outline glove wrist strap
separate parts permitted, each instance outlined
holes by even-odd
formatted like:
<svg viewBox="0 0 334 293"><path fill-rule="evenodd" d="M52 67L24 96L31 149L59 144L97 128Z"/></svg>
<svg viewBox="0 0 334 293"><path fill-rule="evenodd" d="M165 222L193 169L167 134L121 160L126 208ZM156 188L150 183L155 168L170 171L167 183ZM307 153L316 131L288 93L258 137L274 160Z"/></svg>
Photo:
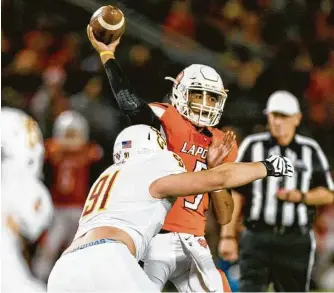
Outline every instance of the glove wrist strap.
<svg viewBox="0 0 334 293"><path fill-rule="evenodd" d="M263 163L267 170L267 176L274 176L275 170L273 165L271 165L273 164L267 161L260 161Z"/></svg>

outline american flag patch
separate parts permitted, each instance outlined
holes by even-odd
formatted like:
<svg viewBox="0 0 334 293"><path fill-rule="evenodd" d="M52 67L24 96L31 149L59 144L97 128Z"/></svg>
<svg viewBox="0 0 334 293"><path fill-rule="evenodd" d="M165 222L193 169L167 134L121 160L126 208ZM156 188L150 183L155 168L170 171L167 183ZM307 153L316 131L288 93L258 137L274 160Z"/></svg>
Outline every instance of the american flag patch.
<svg viewBox="0 0 334 293"><path fill-rule="evenodd" d="M122 141L122 149L131 148L132 146L132 141L130 140L126 141Z"/></svg>

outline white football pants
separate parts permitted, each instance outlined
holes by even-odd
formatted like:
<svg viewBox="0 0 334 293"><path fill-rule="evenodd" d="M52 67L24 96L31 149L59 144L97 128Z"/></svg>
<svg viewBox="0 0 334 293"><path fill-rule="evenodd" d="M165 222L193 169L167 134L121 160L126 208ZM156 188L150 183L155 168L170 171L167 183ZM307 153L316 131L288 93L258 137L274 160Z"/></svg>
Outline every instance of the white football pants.
<svg viewBox="0 0 334 293"><path fill-rule="evenodd" d="M158 291L138 264L137 260L131 254L125 245L117 242L112 243L106 243L92 246L63 255L56 263L50 274L48 282L48 292L131 292L158 292Z"/></svg>
<svg viewBox="0 0 334 293"><path fill-rule="evenodd" d="M160 292L168 280L172 282L179 292L224 292L222 278L214 263L209 247L207 245L204 237L195 237L194 235L182 233L157 234L152 240L144 259L144 271L155 285Z"/></svg>

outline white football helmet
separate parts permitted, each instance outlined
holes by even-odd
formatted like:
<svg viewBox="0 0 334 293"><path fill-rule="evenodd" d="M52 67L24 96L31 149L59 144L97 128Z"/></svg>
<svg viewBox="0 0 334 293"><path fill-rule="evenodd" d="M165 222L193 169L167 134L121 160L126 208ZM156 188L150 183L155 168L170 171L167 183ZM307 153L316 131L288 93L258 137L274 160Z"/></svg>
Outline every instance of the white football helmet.
<svg viewBox="0 0 334 293"><path fill-rule="evenodd" d="M167 144L165 139L159 131L152 127L145 125L135 125L124 129L117 137L114 146L113 157L114 155L114 163L119 164L126 162L130 158L141 155L148 155L156 152L161 151L167 150Z"/></svg>
<svg viewBox="0 0 334 293"><path fill-rule="evenodd" d="M78 112L74 111L63 111L57 118L54 124L53 129L53 136L60 144L71 147L76 147L86 143L89 137L89 128L88 123L85 117Z"/></svg>
<svg viewBox="0 0 334 293"><path fill-rule="evenodd" d="M165 78L174 82L171 99L172 105L175 106L179 113L196 125L203 127L217 125L221 117L227 96L228 90L224 88L222 80L218 73L212 68L208 66L199 64L193 64L182 71L175 79L171 77L167 77ZM193 91L202 92L203 96L203 104L195 103L190 103L189 98L189 94ZM215 106L209 106L207 103L207 93L212 94L218 98Z"/></svg>
<svg viewBox="0 0 334 293"><path fill-rule="evenodd" d="M32 176L38 177L42 176L42 172L44 160L44 144L41 131L36 121L31 117L22 111L18 109L3 107L1 111L1 123L2 129L1 140L2 162L2 166L5 168L13 168L17 170L25 170L32 174Z"/></svg>

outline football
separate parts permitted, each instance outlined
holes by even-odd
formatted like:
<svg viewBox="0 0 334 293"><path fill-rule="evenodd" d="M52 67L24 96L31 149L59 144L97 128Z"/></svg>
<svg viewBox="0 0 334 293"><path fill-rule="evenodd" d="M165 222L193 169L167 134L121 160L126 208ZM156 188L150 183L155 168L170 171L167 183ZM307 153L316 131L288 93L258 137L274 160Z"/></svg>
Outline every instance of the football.
<svg viewBox="0 0 334 293"><path fill-rule="evenodd" d="M125 18L123 12L119 8L109 5L107 6L103 6L96 10L92 16L90 20L90 25L92 28L95 37L98 41L102 42L107 45L114 41L120 37L121 37L125 30Z"/></svg>

